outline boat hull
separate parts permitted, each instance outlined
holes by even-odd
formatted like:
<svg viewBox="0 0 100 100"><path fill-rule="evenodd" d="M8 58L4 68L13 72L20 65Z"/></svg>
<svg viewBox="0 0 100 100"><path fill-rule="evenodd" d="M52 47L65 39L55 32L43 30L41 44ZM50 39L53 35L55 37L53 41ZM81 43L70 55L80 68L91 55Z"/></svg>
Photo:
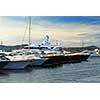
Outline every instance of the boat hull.
<svg viewBox="0 0 100 100"><path fill-rule="evenodd" d="M39 66L43 65L48 58L42 58L40 59L34 59L32 62L32 66Z"/></svg>
<svg viewBox="0 0 100 100"><path fill-rule="evenodd" d="M24 61L6 61L1 63L0 61L0 69L14 70L14 69L16 70L19 69L17 70L21 69L25 69L29 67L38 66L44 65L43 64L45 61L45 59L32 59L34 60Z"/></svg>
<svg viewBox="0 0 100 100"><path fill-rule="evenodd" d="M75 63L79 63L83 61L86 61L90 55L71 55L69 56L52 56L48 57L47 56L48 60L47 60L42 64L45 65L53 65L62 64ZM46 57L45 57L45 58L46 58Z"/></svg>
<svg viewBox="0 0 100 100"><path fill-rule="evenodd" d="M30 65L31 67L31 62L29 61L9 61L7 64L2 67L2 69L17 69L15 70L20 69L24 69L28 66Z"/></svg>
<svg viewBox="0 0 100 100"><path fill-rule="evenodd" d="M72 63L79 63L83 61L87 60L90 55L61 55L57 56L50 56L42 57L39 59L35 59L27 61L28 60L22 61L4 61L0 62L0 69L24 69L28 66L36 67L41 66L47 66L58 65Z"/></svg>
<svg viewBox="0 0 100 100"><path fill-rule="evenodd" d="M3 69L9 62L10 61L0 61L0 69Z"/></svg>
<svg viewBox="0 0 100 100"><path fill-rule="evenodd" d="M100 54L91 54L91 57L100 57Z"/></svg>

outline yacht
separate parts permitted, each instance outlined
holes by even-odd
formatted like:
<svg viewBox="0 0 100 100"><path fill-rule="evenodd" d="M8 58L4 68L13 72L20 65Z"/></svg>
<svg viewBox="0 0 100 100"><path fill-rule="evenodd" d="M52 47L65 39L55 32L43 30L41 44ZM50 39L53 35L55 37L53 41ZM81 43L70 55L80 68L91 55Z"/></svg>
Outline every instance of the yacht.
<svg viewBox="0 0 100 100"><path fill-rule="evenodd" d="M44 58L42 59L38 56L32 54L28 52L26 55L26 52L22 53L24 54L18 53L19 54L15 53L11 53L7 55L8 54L2 53L0 55L0 69L27 69L32 68L33 64L35 66L40 66L44 64L44 62L48 59Z"/></svg>
<svg viewBox="0 0 100 100"><path fill-rule="evenodd" d="M30 48L32 52L37 53L39 53L41 58L48 58L48 60L46 60L44 64L48 65L51 64L61 64L72 63L76 63L84 61L86 61L90 55L89 53L81 53L83 52L77 53L73 53L66 51L61 48L60 48L57 46L53 47L55 46L52 46L49 40L49 36L47 34L46 36L43 41L43 42L38 45L39 46L33 47L31 46L33 45L25 47L24 50L26 50Z"/></svg>

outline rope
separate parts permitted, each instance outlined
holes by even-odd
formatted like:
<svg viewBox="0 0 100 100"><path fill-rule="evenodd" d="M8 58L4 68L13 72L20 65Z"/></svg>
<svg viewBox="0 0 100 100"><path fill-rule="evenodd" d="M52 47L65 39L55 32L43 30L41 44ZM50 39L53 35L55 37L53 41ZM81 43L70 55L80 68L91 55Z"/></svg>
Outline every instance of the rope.
<svg viewBox="0 0 100 100"><path fill-rule="evenodd" d="M23 44L23 43L25 39L26 33L28 26L28 21L27 21L24 33L22 41L22 46Z"/></svg>

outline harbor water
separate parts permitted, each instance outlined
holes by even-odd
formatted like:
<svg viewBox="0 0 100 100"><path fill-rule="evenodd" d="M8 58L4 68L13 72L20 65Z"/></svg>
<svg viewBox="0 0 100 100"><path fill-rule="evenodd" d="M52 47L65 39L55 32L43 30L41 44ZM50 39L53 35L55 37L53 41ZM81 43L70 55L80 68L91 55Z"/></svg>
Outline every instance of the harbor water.
<svg viewBox="0 0 100 100"><path fill-rule="evenodd" d="M51 68L33 68L32 71L17 70L16 72L16 70L10 71L12 70L6 71L4 70L0 76L0 83L95 83L93 82L98 83L100 82L100 57L90 57L88 60L80 63L71 64L67 64L53 67L54 68L49 67Z"/></svg>

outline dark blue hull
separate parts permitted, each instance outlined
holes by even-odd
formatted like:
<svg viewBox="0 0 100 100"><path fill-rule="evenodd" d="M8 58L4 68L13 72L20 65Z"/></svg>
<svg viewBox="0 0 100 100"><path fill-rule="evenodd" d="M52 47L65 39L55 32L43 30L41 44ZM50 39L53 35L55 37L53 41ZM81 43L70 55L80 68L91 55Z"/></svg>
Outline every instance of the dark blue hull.
<svg viewBox="0 0 100 100"><path fill-rule="evenodd" d="M66 56L60 55L62 56L53 56L45 57L43 58L48 58L48 60L47 60L42 64L45 65L53 65L62 64L75 63L79 63L83 61L86 61L90 55L76 55Z"/></svg>

